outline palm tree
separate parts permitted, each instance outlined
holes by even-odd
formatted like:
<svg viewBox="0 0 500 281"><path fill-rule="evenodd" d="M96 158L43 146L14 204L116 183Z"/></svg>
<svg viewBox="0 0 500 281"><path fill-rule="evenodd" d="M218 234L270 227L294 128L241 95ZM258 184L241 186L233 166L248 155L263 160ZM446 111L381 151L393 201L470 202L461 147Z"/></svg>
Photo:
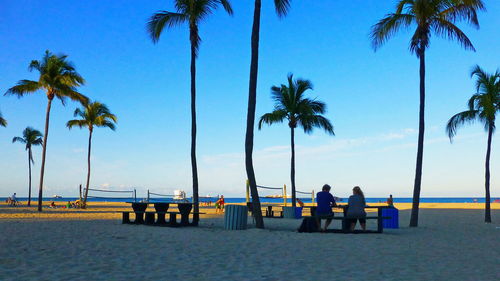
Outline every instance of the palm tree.
<svg viewBox="0 0 500 281"><path fill-rule="evenodd" d="M257 228L264 228L264 224L261 212L261 207L257 187L256 179L253 164L253 144L255 120L257 83L258 73L259 49L260 26L261 8L261 0L255 0L251 40L251 62L250 67L249 90L246 133L245 140L245 165L251 193L253 206L253 215L254 213ZM291 4L291 0L274 0L275 8L276 12L279 17L285 17L287 14Z"/></svg>
<svg viewBox="0 0 500 281"><path fill-rule="evenodd" d="M455 24L456 21L463 20L475 27L479 29L479 24L476 11L485 9L482 0L399 0L395 12L387 15L371 28L372 47L376 50L379 48L400 29L406 29L413 25L417 25L415 31L410 41L409 51L415 54L420 61L420 97L419 120L419 132L412 209L410 223L410 227L417 227L421 185L425 121L424 115L425 107L425 52L430 43L430 39L432 34L456 41L466 49L476 51L468 37Z"/></svg>
<svg viewBox="0 0 500 281"><path fill-rule="evenodd" d="M488 132L487 148L485 164L485 223L491 223L490 198L490 157L492 136L496 128L495 123L496 115L500 110L500 73L498 70L493 74L488 74L476 64L471 73L471 77L476 76L476 93L468 100L468 110L459 113L453 116L448 122L446 128L447 133L451 141L456 134L458 128L466 123L472 123L476 120L484 124L484 129Z"/></svg>
<svg viewBox="0 0 500 281"><path fill-rule="evenodd" d="M87 176L86 187L83 202L83 208L85 208L87 200L88 192L90 183L91 165L91 147L93 131L94 127L107 127L114 131L115 129L115 124L117 121L117 117L113 114L111 114L107 106L99 102L94 102L87 104L82 108L77 108L74 113L74 117L79 117L82 119L71 120L67 122L67 127L70 129L77 126L81 128L85 127L89 129L88 156L87 162L88 166L88 171Z"/></svg>
<svg viewBox="0 0 500 281"><path fill-rule="evenodd" d="M313 89L312 83L308 80L298 79L294 80L292 74L288 74L288 85L274 86L270 89L272 97L275 102L274 111L264 114L260 119L258 125L259 131L264 123L270 125L276 123L281 123L287 119L291 132L291 174L292 196L292 207L296 206L295 168L295 143L294 138L295 132L295 128L300 127L308 134L312 133L314 128L322 128L329 134L334 135L333 127L329 120L322 115L326 112L326 104L320 101L313 99L305 98L305 91Z"/></svg>
<svg viewBox="0 0 500 281"><path fill-rule="evenodd" d="M57 97L64 105L67 98L82 103L88 102L88 98L76 91L77 87L83 85L85 81L80 74L77 73L72 63L67 60L67 55L56 55L47 50L41 60L32 60L29 66L29 71L37 70L39 73L38 81L26 80L20 80L17 85L8 89L5 95L14 95L20 98L26 95L40 91L44 91L48 100L46 111L44 136L42 150L42 160L40 178L40 182L38 198L38 211L42 211L43 184L49 123L52 100Z"/></svg>
<svg viewBox="0 0 500 281"><path fill-rule="evenodd" d="M0 111L0 126L6 127L7 126L7 122L3 117Z"/></svg>
<svg viewBox="0 0 500 281"><path fill-rule="evenodd" d="M43 145L42 134L41 132L37 130L30 127L23 130L23 137L14 137L12 141L13 143L18 142L25 144L26 149L28 152L29 180L28 206L31 206L31 164L34 163L32 152L32 146Z"/></svg>
<svg viewBox="0 0 500 281"><path fill-rule="evenodd" d="M198 181L198 177L196 155L196 135L197 131L196 124L196 60L201 40L198 29L199 23L205 19L209 15L213 13L215 9L221 5L228 14L232 15L233 11L228 0L174 0L176 12L159 11L152 15L147 24L147 29L153 43L157 43L165 27L171 28L186 23L189 25L189 35L191 47L191 68L190 66L191 77L191 158L193 185L193 195L194 211L199 213Z"/></svg>

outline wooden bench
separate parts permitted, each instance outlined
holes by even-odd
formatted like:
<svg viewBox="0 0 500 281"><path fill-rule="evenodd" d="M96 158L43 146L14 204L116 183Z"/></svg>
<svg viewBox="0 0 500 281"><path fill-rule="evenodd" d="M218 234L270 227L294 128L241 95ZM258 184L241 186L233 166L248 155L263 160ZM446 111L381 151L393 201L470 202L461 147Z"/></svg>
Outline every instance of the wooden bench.
<svg viewBox="0 0 500 281"><path fill-rule="evenodd" d="M340 229L333 229L327 230L327 232L338 233L383 233L383 219L390 219L390 217L372 216L366 216L364 219L368 220L375 219L377 220L377 229L376 231L372 230L358 230L350 231L350 225L346 222L349 222L347 221L354 218L343 217L345 216L339 217L337 217L332 214L333 215L311 216L304 216L304 218L326 219L339 220L343 221L342 222L342 228Z"/></svg>
<svg viewBox="0 0 500 281"><path fill-rule="evenodd" d="M273 210L273 206L267 206L265 210L265 217L268 218L283 218L283 213L284 213L283 209L279 210ZM277 216L275 216L275 213L280 214Z"/></svg>

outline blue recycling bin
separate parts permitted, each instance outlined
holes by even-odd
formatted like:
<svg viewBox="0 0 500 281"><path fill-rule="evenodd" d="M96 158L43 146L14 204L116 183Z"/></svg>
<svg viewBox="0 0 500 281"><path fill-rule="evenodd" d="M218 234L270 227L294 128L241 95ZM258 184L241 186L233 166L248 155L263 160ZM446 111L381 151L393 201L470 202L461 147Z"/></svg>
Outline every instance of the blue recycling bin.
<svg viewBox="0 0 500 281"><path fill-rule="evenodd" d="M383 219L382 223L384 228L396 229L399 228L399 210L393 207L389 208L386 208L382 209L382 216L385 217L391 217L388 219Z"/></svg>
<svg viewBox="0 0 500 281"><path fill-rule="evenodd" d="M283 215L284 218L297 219L303 218L302 217L302 207L290 207L286 206L288 207L283 207L284 214Z"/></svg>

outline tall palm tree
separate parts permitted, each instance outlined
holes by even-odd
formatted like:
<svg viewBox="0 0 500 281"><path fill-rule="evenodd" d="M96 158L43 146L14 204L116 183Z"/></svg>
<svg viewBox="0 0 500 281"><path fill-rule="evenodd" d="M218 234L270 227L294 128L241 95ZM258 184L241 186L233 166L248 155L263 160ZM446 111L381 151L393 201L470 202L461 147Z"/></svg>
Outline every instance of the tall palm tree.
<svg viewBox="0 0 500 281"><path fill-rule="evenodd" d="M172 28L187 23L189 26L189 35L191 47L191 68L190 66L191 77L191 158L193 185L193 195L194 211L199 213L198 181L198 177L196 155L196 135L197 131L196 116L196 60L201 40L198 28L199 24L217 9L221 5L226 12L231 15L234 13L228 0L174 0L176 12L159 11L152 15L147 24L147 29L153 43L157 43L165 27Z"/></svg>
<svg viewBox="0 0 500 281"><path fill-rule="evenodd" d="M487 148L485 164L485 223L491 223L490 198L490 157L492 136L496 128L495 123L496 115L500 110L500 73L498 70L493 74L488 74L476 64L471 73L471 76L476 76L476 93L468 100L468 110L459 113L453 116L448 122L446 128L447 133L451 141L456 134L458 128L466 123L472 123L476 120L484 124L484 129L488 132Z"/></svg>
<svg viewBox="0 0 500 281"><path fill-rule="evenodd" d="M251 62L250 67L249 90L246 133L245 140L245 164L253 205L253 215L254 213L257 228L264 228L264 224L261 212L261 207L257 187L256 179L253 164L253 145L255 120L257 81L258 75L259 48L260 28L261 6L261 0L255 0L251 40ZM285 17L287 14L292 0L274 0L275 8L276 12L279 17Z"/></svg>
<svg viewBox="0 0 500 281"><path fill-rule="evenodd" d="M92 137L94 128L99 127L107 127L114 131L115 129L115 124L117 121L117 117L109 111L106 105L99 102L94 102L86 104L83 108L77 108L74 113L74 117L80 117L80 119L71 120L67 122L67 127L71 129L76 126L80 128L86 127L89 131L88 154L88 158L87 160L88 168L86 186L83 202L83 208L87 207L86 206L87 199L90 182L91 166L91 149Z"/></svg>
<svg viewBox="0 0 500 281"><path fill-rule="evenodd" d="M409 51L415 54L420 61L420 96L419 119L419 132L412 209L410 223L410 227L417 227L421 185L425 121L424 115L425 107L425 51L429 47L431 35L433 34L451 40L455 40L467 50L475 50L471 42L464 32L455 25L455 22L463 20L470 24L474 27L479 28L479 24L476 11L485 9L482 0L399 0L394 13L388 14L371 28L372 47L376 50L382 46L386 41L392 37L401 29L407 29L414 24L417 27L410 41Z"/></svg>
<svg viewBox="0 0 500 281"><path fill-rule="evenodd" d="M0 111L0 126L6 127L7 126L7 122L3 117Z"/></svg>
<svg viewBox="0 0 500 281"><path fill-rule="evenodd" d="M28 152L29 180L28 206L31 206L31 164L34 163L32 152L32 146L43 145L42 134L41 132L31 127L28 127L23 130L23 137L14 137L12 141L13 143L18 142L25 144L26 149Z"/></svg>
<svg viewBox="0 0 500 281"><path fill-rule="evenodd" d="M270 89L272 97L275 102L274 111L264 114L260 119L258 125L259 131L264 123L270 125L276 123L281 123L286 120L291 130L291 174L292 196L292 206L296 207L295 167L295 128L300 127L308 134L312 133L314 128L322 128L329 134L334 135L333 127L329 120L322 115L326 112L326 103L313 99L305 98L305 91L313 89L312 83L308 80L298 79L294 80L292 74L288 74L288 85L274 86Z"/></svg>
<svg viewBox="0 0 500 281"><path fill-rule="evenodd" d="M67 98L82 103L88 102L88 98L77 91L77 87L83 85L85 81L80 74L77 73L72 63L67 60L67 55L56 55L47 50L41 60L32 60L29 66L29 71L35 70L39 72L39 76L38 81L28 80L21 80L14 86L7 90L6 95L14 95L20 98L26 95L40 91L44 91L48 100L46 111L44 136L42 150L42 158L38 199L38 211L42 211L43 184L47 143L51 105L54 98L58 98L64 106Z"/></svg>

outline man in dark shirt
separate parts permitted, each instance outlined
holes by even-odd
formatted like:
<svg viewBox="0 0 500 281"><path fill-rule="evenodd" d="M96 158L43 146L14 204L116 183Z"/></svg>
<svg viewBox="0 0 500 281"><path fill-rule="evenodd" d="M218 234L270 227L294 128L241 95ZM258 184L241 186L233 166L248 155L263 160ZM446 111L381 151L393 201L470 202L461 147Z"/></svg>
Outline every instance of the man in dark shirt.
<svg viewBox="0 0 500 281"><path fill-rule="evenodd" d="M325 231L330 224L333 216L332 207L336 206L336 204L333 196L330 192L332 186L325 184L322 189L322 191L317 193L317 206L315 215L317 219L318 223L318 227L321 228L321 218L324 217L326 218L325 227L324 225L323 231Z"/></svg>

